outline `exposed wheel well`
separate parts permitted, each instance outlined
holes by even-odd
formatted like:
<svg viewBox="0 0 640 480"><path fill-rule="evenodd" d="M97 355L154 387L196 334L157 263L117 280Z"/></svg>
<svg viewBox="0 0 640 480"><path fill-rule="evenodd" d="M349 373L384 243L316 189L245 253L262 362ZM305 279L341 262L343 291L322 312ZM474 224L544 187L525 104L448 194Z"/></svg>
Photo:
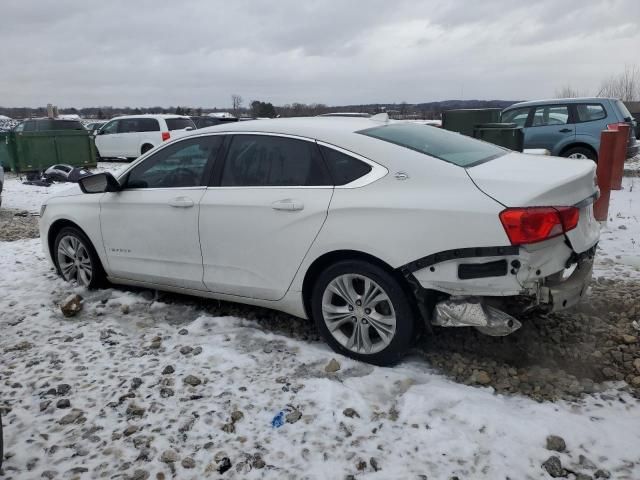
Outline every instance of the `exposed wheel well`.
<svg viewBox="0 0 640 480"><path fill-rule="evenodd" d="M89 239L89 237L83 229L72 221L64 219L61 219L54 222L49 229L47 236L47 243L52 260L55 262L54 250L54 246L55 240L58 234L63 228L67 227L71 227L75 228L79 230ZM95 246L91 245L94 249L95 251Z"/></svg>
<svg viewBox="0 0 640 480"><path fill-rule="evenodd" d="M362 260L376 265L390 273L399 283L407 295L411 303L415 304L415 297L407 280L404 276L385 262L372 255L363 252L352 250L340 250L327 253L316 259L310 266L306 273L303 281L302 292L305 310L308 318L312 318L311 313L311 296L314 285L320 273L330 265L343 260Z"/></svg>
<svg viewBox="0 0 640 480"><path fill-rule="evenodd" d="M146 152L154 147L152 144L146 143L141 146L141 154L147 153Z"/></svg>
<svg viewBox="0 0 640 480"><path fill-rule="evenodd" d="M598 157L598 152L590 145L586 143L572 143L572 144L565 146L561 151L559 156L563 156L565 152L574 148L585 148L593 152L595 156L596 160Z"/></svg>

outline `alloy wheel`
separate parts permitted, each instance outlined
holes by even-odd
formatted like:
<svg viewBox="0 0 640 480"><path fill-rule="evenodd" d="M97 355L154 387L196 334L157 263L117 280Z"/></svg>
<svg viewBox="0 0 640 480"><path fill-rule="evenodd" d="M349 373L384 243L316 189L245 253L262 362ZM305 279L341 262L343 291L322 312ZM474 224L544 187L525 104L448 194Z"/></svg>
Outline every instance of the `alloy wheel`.
<svg viewBox="0 0 640 480"><path fill-rule="evenodd" d="M58 264L63 277L67 281L75 281L81 286L85 287L90 284L93 274L93 267L87 247L76 236L70 235L66 235L60 239L58 244L57 255Z"/></svg>
<svg viewBox="0 0 640 480"><path fill-rule="evenodd" d="M355 274L344 274L334 278L326 287L322 299L322 313L325 324L332 336L344 347L352 352L362 354L374 354L386 348L393 340L396 330L396 314L392 303L388 295L381 286L371 279L363 275Z"/></svg>
<svg viewBox="0 0 640 480"><path fill-rule="evenodd" d="M581 153L574 153L570 155L569 154L568 158L577 159L590 159L585 154Z"/></svg>

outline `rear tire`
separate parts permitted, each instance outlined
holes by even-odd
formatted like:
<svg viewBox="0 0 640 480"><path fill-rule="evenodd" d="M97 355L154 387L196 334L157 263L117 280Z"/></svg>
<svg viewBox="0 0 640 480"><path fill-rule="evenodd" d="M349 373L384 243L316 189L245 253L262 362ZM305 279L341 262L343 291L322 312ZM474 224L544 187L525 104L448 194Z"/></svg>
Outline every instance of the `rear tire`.
<svg viewBox="0 0 640 480"><path fill-rule="evenodd" d="M58 274L66 281L71 282L75 281L81 286L91 289L95 289L103 286L106 282L106 275L101 264L101 262L93 246L90 241L82 231L75 227L64 227L57 235L54 244L52 255Z"/></svg>
<svg viewBox="0 0 640 480"><path fill-rule="evenodd" d="M142 146L141 151L141 155L143 155L147 152L153 148L153 146L149 144L146 144Z"/></svg>
<svg viewBox="0 0 640 480"><path fill-rule="evenodd" d="M584 147L573 147L563 152L562 156L567 158L584 159L588 159L592 160L597 163L597 154L592 150L588 148Z"/></svg>
<svg viewBox="0 0 640 480"><path fill-rule="evenodd" d="M332 349L341 354L365 362L382 366L391 365L398 362L407 352L417 333L414 311L405 292L397 280L389 273L379 266L360 260L344 260L331 265L321 273L313 287L311 302L312 315L319 331Z"/></svg>

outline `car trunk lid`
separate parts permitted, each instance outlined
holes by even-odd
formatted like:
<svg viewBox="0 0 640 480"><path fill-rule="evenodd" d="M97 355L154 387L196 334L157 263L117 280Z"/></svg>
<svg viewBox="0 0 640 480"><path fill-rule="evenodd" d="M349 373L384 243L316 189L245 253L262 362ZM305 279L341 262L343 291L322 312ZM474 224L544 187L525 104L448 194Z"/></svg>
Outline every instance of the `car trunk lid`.
<svg viewBox="0 0 640 480"><path fill-rule="evenodd" d="M467 169L467 173L480 190L506 207L559 206L577 206L581 209L578 226L566 234L575 251L579 253L587 250L595 244L599 237L599 225L593 218L593 201L598 191L595 182L595 174L596 164L589 160L570 159L538 155L530 155L514 152Z"/></svg>

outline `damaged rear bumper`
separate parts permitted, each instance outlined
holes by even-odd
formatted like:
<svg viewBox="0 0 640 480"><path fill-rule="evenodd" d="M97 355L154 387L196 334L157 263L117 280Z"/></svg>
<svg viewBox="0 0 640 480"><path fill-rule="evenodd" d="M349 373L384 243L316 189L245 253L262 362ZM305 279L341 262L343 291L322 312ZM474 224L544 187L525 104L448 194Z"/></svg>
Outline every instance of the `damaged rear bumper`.
<svg viewBox="0 0 640 480"><path fill-rule="evenodd" d="M515 248L503 247L502 251L485 249L487 256L472 257L464 250L453 258L441 255L430 265L417 265L413 269L400 269L412 286L424 318L427 323L440 326L471 326L491 335L505 335L518 329L521 325L512 315L536 309L546 312L552 312L574 307L585 295L592 277L595 244L588 250L579 254L575 253L568 242L556 238L544 244Z"/></svg>
<svg viewBox="0 0 640 480"><path fill-rule="evenodd" d="M593 267L593 256L586 256L578 261L566 270L546 279L543 285L538 285L536 293L537 301L539 305L547 306L549 311L556 311L570 308L579 303L586 293L592 277Z"/></svg>

